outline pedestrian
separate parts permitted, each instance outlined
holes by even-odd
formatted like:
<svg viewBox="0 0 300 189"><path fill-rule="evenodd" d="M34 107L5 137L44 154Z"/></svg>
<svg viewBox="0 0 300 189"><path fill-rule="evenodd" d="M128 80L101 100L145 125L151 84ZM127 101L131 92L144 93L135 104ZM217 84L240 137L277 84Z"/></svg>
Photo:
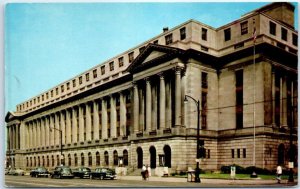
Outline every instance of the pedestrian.
<svg viewBox="0 0 300 189"><path fill-rule="evenodd" d="M280 183L281 182L282 168L280 165L278 165L276 170L277 178L277 183Z"/></svg>
<svg viewBox="0 0 300 189"><path fill-rule="evenodd" d="M143 165L141 173L142 175L142 177L145 181L146 179L146 167L147 166Z"/></svg>
<svg viewBox="0 0 300 189"><path fill-rule="evenodd" d="M148 179L148 181L151 176L151 167L149 166L147 166Z"/></svg>

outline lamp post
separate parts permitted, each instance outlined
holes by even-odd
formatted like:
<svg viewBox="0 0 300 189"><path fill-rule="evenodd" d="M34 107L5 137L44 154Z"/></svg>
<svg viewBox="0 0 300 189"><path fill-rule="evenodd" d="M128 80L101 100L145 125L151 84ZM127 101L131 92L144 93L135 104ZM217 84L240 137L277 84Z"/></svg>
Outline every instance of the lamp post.
<svg viewBox="0 0 300 189"><path fill-rule="evenodd" d="M53 129L59 131L60 133L60 155L61 165L62 163L63 156L62 151L62 130L52 127L50 127L50 129L51 133Z"/></svg>
<svg viewBox="0 0 300 189"><path fill-rule="evenodd" d="M290 131L290 139L289 144L290 142L289 158L289 170L290 168L289 173L288 182L294 182L293 171L293 169L294 165L293 165L295 157L294 154L295 153L293 148L293 136L294 120L294 109L298 107L296 106L292 106L291 109L292 112L291 113Z"/></svg>
<svg viewBox="0 0 300 189"><path fill-rule="evenodd" d="M199 160L200 158L199 148L200 140L199 142L200 134L200 121L199 123L200 117L200 101L188 95L185 95L184 102L187 103L188 101L187 97L188 98L192 99L195 103L197 107L197 142L196 153L196 157L197 165L195 171L195 182L201 183L200 176Z"/></svg>

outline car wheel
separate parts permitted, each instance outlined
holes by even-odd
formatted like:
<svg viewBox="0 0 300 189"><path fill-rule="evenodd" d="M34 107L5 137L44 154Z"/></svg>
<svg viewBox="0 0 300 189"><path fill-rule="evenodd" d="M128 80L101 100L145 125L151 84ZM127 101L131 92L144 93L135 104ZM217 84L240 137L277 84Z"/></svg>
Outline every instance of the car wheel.
<svg viewBox="0 0 300 189"><path fill-rule="evenodd" d="M103 180L104 178L102 174L100 177L100 180Z"/></svg>
<svg viewBox="0 0 300 189"><path fill-rule="evenodd" d="M88 177L91 179L93 179L93 176L91 175Z"/></svg>

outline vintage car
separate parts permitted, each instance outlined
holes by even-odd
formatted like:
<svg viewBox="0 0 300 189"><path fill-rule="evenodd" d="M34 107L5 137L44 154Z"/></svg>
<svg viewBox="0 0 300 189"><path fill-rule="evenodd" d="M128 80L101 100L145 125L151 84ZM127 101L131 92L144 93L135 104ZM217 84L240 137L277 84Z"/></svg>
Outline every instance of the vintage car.
<svg viewBox="0 0 300 189"><path fill-rule="evenodd" d="M90 177L91 169L87 167L78 167L78 168L71 170L73 171L74 177L84 178L88 178Z"/></svg>
<svg viewBox="0 0 300 189"><path fill-rule="evenodd" d="M53 170L54 171L50 173L52 179L53 178L74 178L74 174L72 172L71 168L67 166L58 166Z"/></svg>
<svg viewBox="0 0 300 189"><path fill-rule="evenodd" d="M101 180L106 179L112 179L110 180L116 179L116 174L114 170L107 168L96 168L94 172L93 170L90 174L90 179L95 179L97 178Z"/></svg>
<svg viewBox="0 0 300 189"><path fill-rule="evenodd" d="M26 175L25 174L25 171L21 169L17 168L18 169L12 168L10 169L9 170L7 174L9 175L22 176Z"/></svg>
<svg viewBox="0 0 300 189"><path fill-rule="evenodd" d="M48 177L49 175L49 174L48 170L44 167L38 167L36 168L32 170L31 169L30 176L33 177Z"/></svg>

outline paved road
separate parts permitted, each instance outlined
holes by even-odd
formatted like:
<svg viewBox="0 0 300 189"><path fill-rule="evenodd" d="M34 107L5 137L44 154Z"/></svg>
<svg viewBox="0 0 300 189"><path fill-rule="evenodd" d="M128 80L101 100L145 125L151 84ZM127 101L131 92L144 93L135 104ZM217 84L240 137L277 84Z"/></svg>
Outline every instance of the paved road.
<svg viewBox="0 0 300 189"><path fill-rule="evenodd" d="M278 187L287 187L287 183L281 184L277 184L275 180L233 180L211 179L202 179L200 183L192 183L183 178L173 178L151 177L149 181L143 181L140 177L134 176L126 176L120 177L116 180L101 180L79 179L62 179L40 178L33 178L29 176L10 176L6 175L4 184L6 187L10 187L14 188L19 187L26 187L31 188L36 187L40 188L45 187L69 187L73 188L78 187L85 187L89 188L96 187L131 187L129 188L138 187L182 187L180 188L197 187L231 187L229 188L236 187L267 187L271 188Z"/></svg>

